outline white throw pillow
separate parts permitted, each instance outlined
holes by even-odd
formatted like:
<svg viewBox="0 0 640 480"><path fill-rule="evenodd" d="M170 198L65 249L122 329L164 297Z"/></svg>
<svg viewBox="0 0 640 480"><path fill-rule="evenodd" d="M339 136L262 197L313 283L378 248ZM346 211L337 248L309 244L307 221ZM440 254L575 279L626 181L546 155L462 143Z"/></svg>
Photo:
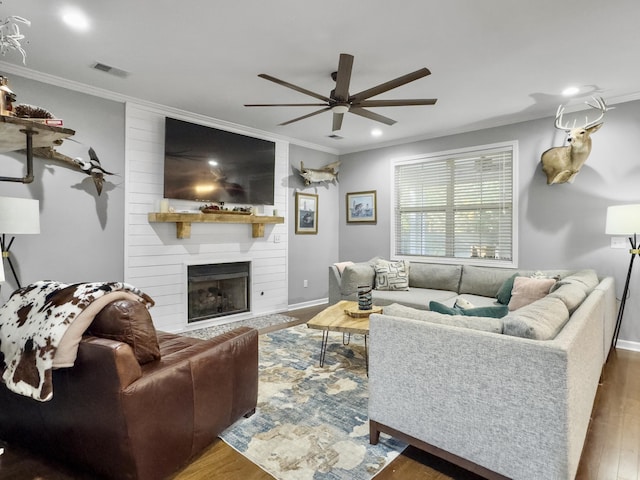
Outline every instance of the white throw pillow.
<svg viewBox="0 0 640 480"><path fill-rule="evenodd" d="M376 286L374 287L378 290L409 290L409 262L404 260L394 262L380 262L374 266L376 274L375 281Z"/></svg>

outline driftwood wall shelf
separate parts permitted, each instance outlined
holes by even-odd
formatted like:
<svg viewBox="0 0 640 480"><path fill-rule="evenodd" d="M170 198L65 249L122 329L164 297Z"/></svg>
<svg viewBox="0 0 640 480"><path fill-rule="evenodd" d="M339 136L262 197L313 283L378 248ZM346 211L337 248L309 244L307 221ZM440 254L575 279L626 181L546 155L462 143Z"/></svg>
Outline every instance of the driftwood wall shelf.
<svg viewBox="0 0 640 480"><path fill-rule="evenodd" d="M70 129L59 127L46 125L26 119L6 116L0 116L0 153L22 150L26 150L27 170L25 177L0 177L0 181L7 181L29 183L33 182L33 149L41 147L50 147L60 145L64 139L74 135L75 131Z"/></svg>
<svg viewBox="0 0 640 480"><path fill-rule="evenodd" d="M252 238L259 238L264 237L266 224L280 224L284 223L284 217L274 216L262 216L238 214L184 213L152 213L147 214L149 223L176 223L176 237L183 240L191 237L191 223L228 223L251 224L252 228Z"/></svg>

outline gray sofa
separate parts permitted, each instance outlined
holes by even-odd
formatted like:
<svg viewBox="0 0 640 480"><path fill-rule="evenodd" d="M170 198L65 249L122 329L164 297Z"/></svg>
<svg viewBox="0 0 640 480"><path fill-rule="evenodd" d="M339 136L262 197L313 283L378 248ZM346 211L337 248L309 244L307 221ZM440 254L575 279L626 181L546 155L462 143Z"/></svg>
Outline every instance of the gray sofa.
<svg viewBox="0 0 640 480"><path fill-rule="evenodd" d="M494 305L499 290L516 271L502 268L416 264L410 264L410 289L406 291L373 292L374 304L385 305L383 313L370 316L369 369L369 394L370 441L376 444L381 432L394 436L488 478L501 479L574 479L577 470L603 365L608 355L616 319L616 303L613 277L598 278L593 271L545 271L546 275L559 277L550 294L499 319L443 314L426 310L431 299L451 305L461 296L478 305ZM332 266L330 270L330 299L356 298L341 284L345 277ZM447 288L438 288L437 278L446 280ZM452 288L455 276L459 274L457 288ZM524 277L532 272L518 270ZM426 277L431 278L432 283L424 283Z"/></svg>

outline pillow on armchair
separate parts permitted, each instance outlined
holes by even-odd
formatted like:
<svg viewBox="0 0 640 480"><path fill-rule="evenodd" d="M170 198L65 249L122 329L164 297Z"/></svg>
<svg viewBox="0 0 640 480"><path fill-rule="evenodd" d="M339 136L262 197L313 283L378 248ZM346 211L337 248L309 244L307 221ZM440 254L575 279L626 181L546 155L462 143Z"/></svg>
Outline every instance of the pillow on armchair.
<svg viewBox="0 0 640 480"><path fill-rule="evenodd" d="M96 316L85 333L91 335L127 343L132 349L139 364L144 364L161 358L157 334L150 314L145 304L136 300L126 299L120 299L112 302L105 306Z"/></svg>

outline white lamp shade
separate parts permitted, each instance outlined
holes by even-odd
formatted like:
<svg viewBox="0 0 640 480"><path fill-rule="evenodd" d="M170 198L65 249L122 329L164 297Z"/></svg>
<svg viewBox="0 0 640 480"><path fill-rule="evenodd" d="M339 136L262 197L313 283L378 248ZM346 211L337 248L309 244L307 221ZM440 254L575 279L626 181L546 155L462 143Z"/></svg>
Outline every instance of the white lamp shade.
<svg viewBox="0 0 640 480"><path fill-rule="evenodd" d="M640 204L635 204L631 205L610 206L607 210L606 223L606 234L615 235L624 235L640 233Z"/></svg>
<svg viewBox="0 0 640 480"><path fill-rule="evenodd" d="M4 266L4 262L0 261L0 282L1 282L5 281Z"/></svg>
<svg viewBox="0 0 640 480"><path fill-rule="evenodd" d="M39 213L39 200L9 197L0 197L0 234L40 234Z"/></svg>

